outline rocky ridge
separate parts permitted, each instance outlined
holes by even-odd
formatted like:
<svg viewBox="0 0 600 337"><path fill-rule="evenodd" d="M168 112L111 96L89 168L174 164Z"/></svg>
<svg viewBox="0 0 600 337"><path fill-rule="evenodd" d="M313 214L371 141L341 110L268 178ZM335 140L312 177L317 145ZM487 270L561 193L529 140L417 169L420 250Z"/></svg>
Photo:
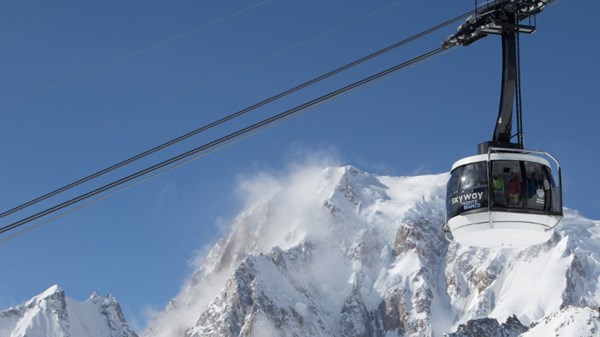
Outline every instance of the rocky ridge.
<svg viewBox="0 0 600 337"><path fill-rule="evenodd" d="M510 336L529 333L537 328L536 324L568 307L593 308L598 305L598 266L596 257L600 251L597 222L588 220L569 210L563 227L545 244L517 250L495 250L464 247L447 241L442 230L446 175L397 178L371 175L350 166L300 174L265 194L236 219L230 234L216 245L185 288L150 326L143 336L157 336L173 333L182 336L257 336L259 331L268 331L275 336L440 336L453 333L457 336L466 336L485 327L491 336ZM174 324L173 317L189 311L196 313ZM214 289L213 295L205 296L206 289Z"/></svg>
<svg viewBox="0 0 600 337"><path fill-rule="evenodd" d="M120 306L114 297L110 296L102 298L95 291L86 302L78 302L67 297L62 289L55 285L23 304L0 312L0 336L13 337L76 337L80 336L93 337L138 337L127 324L121 310Z"/></svg>

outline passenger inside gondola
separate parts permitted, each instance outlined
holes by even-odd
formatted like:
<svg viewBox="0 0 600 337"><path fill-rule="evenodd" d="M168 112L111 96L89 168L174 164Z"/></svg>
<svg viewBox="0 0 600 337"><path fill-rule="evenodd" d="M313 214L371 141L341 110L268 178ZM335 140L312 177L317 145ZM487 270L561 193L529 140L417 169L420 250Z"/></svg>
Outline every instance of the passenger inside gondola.
<svg viewBox="0 0 600 337"><path fill-rule="evenodd" d="M492 182L492 186L494 197L494 204L497 205L505 205L506 201L505 186L504 180L497 174L494 174Z"/></svg>
<svg viewBox="0 0 600 337"><path fill-rule="evenodd" d="M508 198L508 204L511 205L519 205L520 203L521 187L521 181L518 175L513 171L511 173L507 188Z"/></svg>

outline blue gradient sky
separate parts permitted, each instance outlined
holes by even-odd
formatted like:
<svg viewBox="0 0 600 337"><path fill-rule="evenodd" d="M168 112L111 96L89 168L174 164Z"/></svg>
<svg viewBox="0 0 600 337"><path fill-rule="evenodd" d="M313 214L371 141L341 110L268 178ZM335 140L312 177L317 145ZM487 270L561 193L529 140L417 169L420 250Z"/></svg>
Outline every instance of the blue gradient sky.
<svg viewBox="0 0 600 337"><path fill-rule="evenodd" d="M473 1L318 1L314 0L228 1L10 1L0 2L0 101L2 158L0 162L0 207L3 211L252 104L472 9ZM245 140L61 218L31 232L0 245L0 309L19 304L57 283L73 298L84 301L94 290L115 295L135 327L143 327L147 308L160 309L175 295L190 272L191 261L207 246L215 242L241 205L234 188L244 176L266 171L277 174L314 153L326 153L336 164L350 164L374 174L409 175L447 172L455 160L475 153L477 144L491 137L499 100L500 84L500 38L490 37L467 48L459 48L328 103ZM549 151L562 160L565 206L599 220L599 180L593 177L600 163L598 135L599 50L595 15L600 9L598 1L562 0L537 17L538 33L521 37L525 146ZM197 137L37 207L2 220L2 225L202 144L251 123L321 95L436 47L455 30L455 25L349 72Z"/></svg>

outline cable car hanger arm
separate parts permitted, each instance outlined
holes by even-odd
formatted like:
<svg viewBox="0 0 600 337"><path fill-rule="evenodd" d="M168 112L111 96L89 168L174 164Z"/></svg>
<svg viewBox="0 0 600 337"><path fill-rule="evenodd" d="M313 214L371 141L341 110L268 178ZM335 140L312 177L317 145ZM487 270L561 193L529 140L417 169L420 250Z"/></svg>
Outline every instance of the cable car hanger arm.
<svg viewBox="0 0 600 337"><path fill-rule="evenodd" d="M519 33L533 33L536 28L531 19L543 10L544 6L555 0L496 0L476 7L476 14L470 17L458 28L458 32L445 40L444 45L459 45L467 46L474 42L491 34L502 36L502 77L499 110L492 139L479 145L478 150L479 154L486 153L489 146L524 149L521 116L521 104L519 54ZM516 100L517 131L518 139L517 143L512 143L513 108ZM519 22L529 18L529 24L525 25Z"/></svg>

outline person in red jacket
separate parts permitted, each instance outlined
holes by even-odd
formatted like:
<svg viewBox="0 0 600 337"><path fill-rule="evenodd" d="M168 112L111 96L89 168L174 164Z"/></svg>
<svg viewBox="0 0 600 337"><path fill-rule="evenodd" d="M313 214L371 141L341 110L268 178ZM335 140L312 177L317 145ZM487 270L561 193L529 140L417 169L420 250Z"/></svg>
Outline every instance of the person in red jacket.
<svg viewBox="0 0 600 337"><path fill-rule="evenodd" d="M508 199L508 203L512 205L515 205L519 204L520 200L521 188L521 182L518 176L515 172L511 172L511 176L507 186Z"/></svg>

